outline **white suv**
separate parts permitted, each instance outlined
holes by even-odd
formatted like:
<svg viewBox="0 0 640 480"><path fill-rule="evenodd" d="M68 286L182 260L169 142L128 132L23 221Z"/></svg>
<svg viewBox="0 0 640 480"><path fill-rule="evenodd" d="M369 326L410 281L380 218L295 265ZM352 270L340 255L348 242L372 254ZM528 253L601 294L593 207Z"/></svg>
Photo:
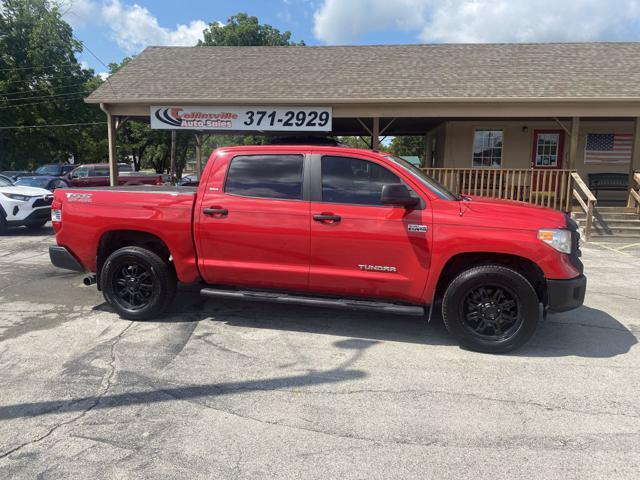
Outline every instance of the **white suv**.
<svg viewBox="0 0 640 480"><path fill-rule="evenodd" d="M22 186L16 186L6 177L0 176L0 234L5 233L8 227L25 225L29 228L39 228L45 225L50 219L53 194L49 191L41 188Z"/></svg>

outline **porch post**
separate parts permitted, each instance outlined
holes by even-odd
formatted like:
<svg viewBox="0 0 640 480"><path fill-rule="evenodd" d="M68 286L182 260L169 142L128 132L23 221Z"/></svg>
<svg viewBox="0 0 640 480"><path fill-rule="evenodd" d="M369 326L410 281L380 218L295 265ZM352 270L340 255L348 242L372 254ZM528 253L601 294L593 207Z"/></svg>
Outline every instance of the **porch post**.
<svg viewBox="0 0 640 480"><path fill-rule="evenodd" d="M426 168L430 166L434 166L431 164L433 163L430 157L431 151L430 145L431 143L431 137L430 132L426 132L424 136L424 161L422 167Z"/></svg>
<svg viewBox="0 0 640 480"><path fill-rule="evenodd" d="M176 130L172 128L171 133L171 137L170 160L170 172L171 184L174 185L176 184Z"/></svg>
<svg viewBox="0 0 640 480"><path fill-rule="evenodd" d="M569 169L577 169L578 155L579 131L580 127L580 117L573 117L572 119L570 140L569 163Z"/></svg>
<svg viewBox="0 0 640 480"><path fill-rule="evenodd" d="M197 180L199 181L201 177L202 167L202 135L199 133L195 133L196 153L196 162L195 167Z"/></svg>
<svg viewBox="0 0 640 480"><path fill-rule="evenodd" d="M379 148L379 143L380 125L380 121L379 117L374 117L373 120L372 137L371 146L372 150L378 150Z"/></svg>
<svg viewBox="0 0 640 480"><path fill-rule="evenodd" d="M116 117L111 114L104 104L100 104L100 108L104 111L107 116L108 149L109 157L110 181L110 186L117 186L118 184L117 152L117 141L116 134L117 130L116 125Z"/></svg>
<svg viewBox="0 0 640 480"><path fill-rule="evenodd" d="M628 193L628 200L627 207L633 207L636 202L632 199L631 192L635 183L633 179L635 170L640 170L640 117L635 117L632 153L629 170Z"/></svg>

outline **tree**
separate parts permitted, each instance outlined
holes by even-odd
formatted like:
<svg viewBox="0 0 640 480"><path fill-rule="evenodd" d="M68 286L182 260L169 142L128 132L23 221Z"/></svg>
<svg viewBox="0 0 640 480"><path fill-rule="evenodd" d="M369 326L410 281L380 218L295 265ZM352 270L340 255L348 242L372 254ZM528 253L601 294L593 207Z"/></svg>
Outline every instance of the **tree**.
<svg viewBox="0 0 640 480"><path fill-rule="evenodd" d="M209 24L209 26L203 33L204 39L198 42L198 46L282 46L305 45L303 41L297 43L290 41L291 31L282 32L270 25L266 24L260 24L258 18L244 13L239 13L230 17L224 25L217 22Z"/></svg>
<svg viewBox="0 0 640 480"><path fill-rule="evenodd" d="M61 19L59 8L49 0L4 0L0 9L0 126L13 128L0 130L0 168L32 168L42 163L67 160L72 155L77 162L106 157L106 125L86 125L66 127L52 127L32 128L32 126L104 122L104 116L98 107L85 104L82 99L102 82L91 70L82 68L75 57L82 49L82 44L73 36L71 27ZM15 129L16 125L29 128Z"/></svg>
<svg viewBox="0 0 640 480"><path fill-rule="evenodd" d="M424 137L418 136L395 136L392 140L389 146L388 151L394 155L399 156L418 156L424 164L425 158L425 142Z"/></svg>

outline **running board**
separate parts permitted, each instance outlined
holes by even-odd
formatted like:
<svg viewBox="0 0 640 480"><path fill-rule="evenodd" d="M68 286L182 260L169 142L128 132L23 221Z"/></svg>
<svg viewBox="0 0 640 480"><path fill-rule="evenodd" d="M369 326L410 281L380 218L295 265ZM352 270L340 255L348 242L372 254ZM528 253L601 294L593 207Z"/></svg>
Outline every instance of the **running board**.
<svg viewBox="0 0 640 480"><path fill-rule="evenodd" d="M425 313L424 307L372 301L348 299L339 299L312 297L308 297L283 293L278 293L262 291L246 291L205 288L200 291L202 296L216 298L232 299L250 301L260 301L278 303L345 309L356 310L364 310L407 315L418 315L423 316Z"/></svg>

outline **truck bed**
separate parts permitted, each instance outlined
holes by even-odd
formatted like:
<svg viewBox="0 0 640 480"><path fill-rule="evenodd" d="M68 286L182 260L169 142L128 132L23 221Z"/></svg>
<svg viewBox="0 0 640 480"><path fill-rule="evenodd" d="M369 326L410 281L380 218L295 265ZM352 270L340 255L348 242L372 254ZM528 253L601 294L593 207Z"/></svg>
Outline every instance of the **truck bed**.
<svg viewBox="0 0 640 480"><path fill-rule="evenodd" d="M133 186L68 188L56 190L54 194L55 201L62 204L62 222L57 235L58 244L69 249L92 271L97 271L96 252L106 232L133 232L142 231L155 236L161 240L172 253L178 278L183 282L192 282L199 279L193 240L193 212L197 191L195 187L137 185Z"/></svg>

